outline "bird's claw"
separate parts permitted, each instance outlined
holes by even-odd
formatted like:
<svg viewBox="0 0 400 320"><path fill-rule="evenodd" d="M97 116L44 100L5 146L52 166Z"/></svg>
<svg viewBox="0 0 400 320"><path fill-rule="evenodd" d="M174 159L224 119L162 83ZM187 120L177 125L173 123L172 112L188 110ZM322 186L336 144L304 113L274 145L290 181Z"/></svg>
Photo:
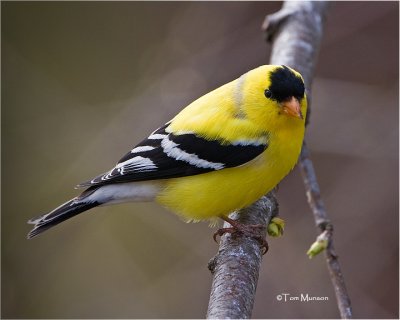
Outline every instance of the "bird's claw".
<svg viewBox="0 0 400 320"><path fill-rule="evenodd" d="M228 228L222 228L218 229L213 235L213 238L215 242L217 242L217 238L218 236L220 237L224 235L225 233L229 233L231 234L237 231L237 230L232 227Z"/></svg>
<svg viewBox="0 0 400 320"><path fill-rule="evenodd" d="M263 231L266 227L261 224L251 225L247 225L236 222L231 223L231 221L227 221L234 227L221 228L216 231L213 236L214 241L217 242L216 238L220 235L220 237L226 233L235 234L239 234L250 237L255 239L259 242L262 249L262 253L263 255L268 251L269 247L268 243L264 236Z"/></svg>

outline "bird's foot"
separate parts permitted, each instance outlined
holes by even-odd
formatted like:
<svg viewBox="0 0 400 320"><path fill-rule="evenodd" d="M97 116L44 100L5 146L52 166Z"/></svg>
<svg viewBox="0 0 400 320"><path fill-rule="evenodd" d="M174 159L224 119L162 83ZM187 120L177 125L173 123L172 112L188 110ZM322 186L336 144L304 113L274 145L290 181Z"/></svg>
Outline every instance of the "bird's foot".
<svg viewBox="0 0 400 320"><path fill-rule="evenodd" d="M240 223L238 221L231 219L227 217L220 217L225 221L229 223L232 227L225 228L221 228L216 231L213 236L214 241L216 241L217 236L221 236L220 237L226 233L235 234L239 234L254 238L260 243L264 255L268 250L269 246L265 238L264 231L265 227L261 224L248 225Z"/></svg>
<svg viewBox="0 0 400 320"><path fill-rule="evenodd" d="M237 232L237 230L235 228L232 227L228 228L220 228L213 234L213 238L216 243L218 235L220 237L224 235L225 233L229 233L231 234Z"/></svg>

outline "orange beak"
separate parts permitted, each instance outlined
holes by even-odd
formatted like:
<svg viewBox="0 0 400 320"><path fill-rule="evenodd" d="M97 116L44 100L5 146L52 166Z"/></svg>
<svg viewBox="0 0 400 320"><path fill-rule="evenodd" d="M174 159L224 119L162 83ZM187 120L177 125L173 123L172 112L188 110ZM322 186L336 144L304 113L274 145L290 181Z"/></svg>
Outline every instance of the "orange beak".
<svg viewBox="0 0 400 320"><path fill-rule="evenodd" d="M292 98L281 103L284 112L290 116L297 117L295 118L303 119L303 116L301 112L300 102L294 97L290 97Z"/></svg>

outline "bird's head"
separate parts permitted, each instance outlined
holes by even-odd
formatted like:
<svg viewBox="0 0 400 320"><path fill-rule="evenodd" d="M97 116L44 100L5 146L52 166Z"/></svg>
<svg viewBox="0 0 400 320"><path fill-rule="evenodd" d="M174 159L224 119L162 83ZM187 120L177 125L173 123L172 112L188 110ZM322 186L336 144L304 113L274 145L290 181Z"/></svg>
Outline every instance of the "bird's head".
<svg viewBox="0 0 400 320"><path fill-rule="evenodd" d="M246 109L245 112L253 121L262 125L267 122L270 128L272 124L277 126L286 125L304 125L306 113L307 105L304 82L302 76L296 71L284 65L264 65L248 72L242 76L243 87L241 89L244 94L243 99L244 105Z"/></svg>

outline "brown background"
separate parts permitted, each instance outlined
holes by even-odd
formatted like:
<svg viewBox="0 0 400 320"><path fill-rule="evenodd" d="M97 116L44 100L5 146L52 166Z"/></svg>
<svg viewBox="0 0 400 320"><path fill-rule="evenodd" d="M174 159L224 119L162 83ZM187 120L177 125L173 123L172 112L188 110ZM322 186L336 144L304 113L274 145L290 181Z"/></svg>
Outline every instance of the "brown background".
<svg viewBox="0 0 400 320"><path fill-rule="evenodd" d="M29 228L26 219L53 208L76 194L74 185L110 168L127 150L197 97L255 67L268 62L269 48L263 41L260 29L264 16L280 8L280 2L193 3L99 2L95 3L71 2L2 2L2 317L14 318L200 318L205 316L211 280L206 264L218 248L206 223L186 224L154 203L140 203L98 208L71 220L31 241L24 239ZM399 8L397 2L340 2L333 5L329 15L314 83L312 115L307 137L327 208L335 227L335 242L357 318L398 318L398 28ZM338 314L333 291L322 255L311 261L304 254L316 235L313 219L307 204L301 179L297 168L279 187L280 212L288 225L284 237L270 240L270 252L264 257L253 315L258 318L337 318ZM327 296L328 302L277 302L276 296L282 293Z"/></svg>

